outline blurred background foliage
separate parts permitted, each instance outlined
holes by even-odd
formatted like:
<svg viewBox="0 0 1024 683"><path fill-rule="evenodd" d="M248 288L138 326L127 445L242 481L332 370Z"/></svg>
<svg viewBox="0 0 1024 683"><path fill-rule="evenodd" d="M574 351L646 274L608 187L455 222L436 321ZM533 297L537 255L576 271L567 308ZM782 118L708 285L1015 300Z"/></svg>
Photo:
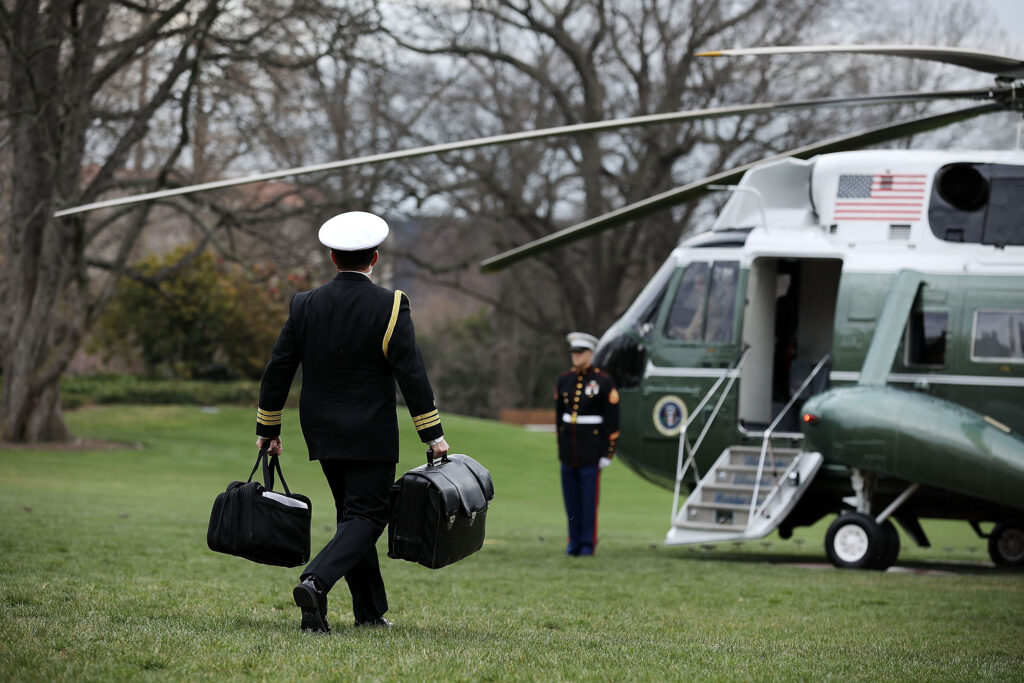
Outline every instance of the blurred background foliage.
<svg viewBox="0 0 1024 683"><path fill-rule="evenodd" d="M284 305L296 291L309 288L309 276L304 273L289 272L283 277L272 263L249 265L224 260L206 251L186 258L195 246L185 245L161 255L150 254L132 265L131 276L121 279L116 293L100 318L88 348L108 362L117 357L121 362L139 366L146 377L223 380L236 379L259 379L283 320Z"/></svg>

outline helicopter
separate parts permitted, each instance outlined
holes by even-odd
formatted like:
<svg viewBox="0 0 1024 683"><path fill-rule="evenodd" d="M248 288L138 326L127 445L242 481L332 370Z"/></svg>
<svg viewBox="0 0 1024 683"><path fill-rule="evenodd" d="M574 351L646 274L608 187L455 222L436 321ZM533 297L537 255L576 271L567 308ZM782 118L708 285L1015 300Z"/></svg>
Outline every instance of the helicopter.
<svg viewBox="0 0 1024 683"><path fill-rule="evenodd" d="M968 90L892 94L723 107L579 124L448 143L106 200L55 212L56 216L294 175L532 139L757 112L856 104L937 100L973 100L967 107L824 140L704 178L562 230L482 262L485 273L716 190L731 193L711 229L679 244L626 311L600 338L594 362L614 376L621 398L622 427L616 454L639 475L674 492L666 545L701 544L759 538L776 531L787 539L794 529L836 514L825 535L825 555L839 568L884 570L897 561L900 539L893 520L920 546L929 544L921 518L963 519L984 539L994 563L1024 567L1024 152L856 150L997 111L1023 112L1024 60L954 48L907 46L805 46L724 50L702 54L710 58L816 53L857 53L928 59L995 75L994 86Z"/></svg>
<svg viewBox="0 0 1024 683"><path fill-rule="evenodd" d="M837 512L825 536L826 555L837 567L882 570L896 562L900 542L894 519L918 545L929 545L920 518L963 519L988 541L989 555L996 564L1024 566L1024 152L832 151L849 145L850 138L823 143L708 178L567 229L489 260L489 269L717 188L733 192L710 230L680 244L622 317L600 338L594 362L615 377L621 398L622 432L616 450L640 476L674 490L668 545L702 544L760 538L776 530L782 537ZM997 87L984 95L1014 111L1024 62L942 49L864 46L722 50L708 56L852 52L924 57L997 74ZM917 130L984 112L984 105L850 136L875 142L901 129ZM996 523L988 534L982 523Z"/></svg>

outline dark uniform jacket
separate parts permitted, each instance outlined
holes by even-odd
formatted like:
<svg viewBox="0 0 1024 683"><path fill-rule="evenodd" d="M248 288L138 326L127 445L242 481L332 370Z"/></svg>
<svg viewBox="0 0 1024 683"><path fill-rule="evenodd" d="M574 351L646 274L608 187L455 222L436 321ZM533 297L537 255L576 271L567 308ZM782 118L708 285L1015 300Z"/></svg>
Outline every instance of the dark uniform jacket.
<svg viewBox="0 0 1024 683"><path fill-rule="evenodd" d="M372 460L394 462L399 460L396 403L396 379L422 441L426 443L444 434L415 334L408 299L403 292L384 289L359 272L343 271L322 287L293 296L289 316L274 347L261 384L257 421L257 435L267 437L279 436L285 400L298 365L303 367L300 420L311 460Z"/></svg>
<svg viewBox="0 0 1024 683"><path fill-rule="evenodd" d="M592 366L582 374L574 367L558 377L556 391L556 425L560 461L571 466L596 466L601 457L613 458L615 443L619 435L619 395L611 376L598 368Z"/></svg>

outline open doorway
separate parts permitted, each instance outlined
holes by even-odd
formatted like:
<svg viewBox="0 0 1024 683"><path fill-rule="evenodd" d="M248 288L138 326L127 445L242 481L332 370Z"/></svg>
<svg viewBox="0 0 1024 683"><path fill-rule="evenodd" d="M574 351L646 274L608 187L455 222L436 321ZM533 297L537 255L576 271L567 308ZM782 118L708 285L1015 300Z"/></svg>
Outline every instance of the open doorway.
<svg viewBox="0 0 1024 683"><path fill-rule="evenodd" d="M835 311L842 261L834 259L796 259L767 257L755 259L751 266L743 322L743 343L751 347L740 378L739 411L740 428L752 432L763 431L778 416L820 359L832 349ZM783 432L799 432L796 418L801 402L827 385L827 373L822 371L783 418L775 430Z"/></svg>

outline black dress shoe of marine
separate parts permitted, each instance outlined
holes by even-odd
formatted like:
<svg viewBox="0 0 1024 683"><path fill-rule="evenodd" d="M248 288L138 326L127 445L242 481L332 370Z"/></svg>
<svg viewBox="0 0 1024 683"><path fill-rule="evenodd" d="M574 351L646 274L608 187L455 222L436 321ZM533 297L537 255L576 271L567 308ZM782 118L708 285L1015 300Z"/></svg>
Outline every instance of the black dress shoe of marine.
<svg viewBox="0 0 1024 683"><path fill-rule="evenodd" d="M294 588L293 595L295 603L301 610L301 627L302 631L329 633L330 629L327 620L327 596L315 583L311 578L307 578Z"/></svg>
<svg viewBox="0 0 1024 683"><path fill-rule="evenodd" d="M354 626L360 628L364 627L369 628L393 628L395 624L384 617L381 616L374 619L364 620L362 621L356 620Z"/></svg>

